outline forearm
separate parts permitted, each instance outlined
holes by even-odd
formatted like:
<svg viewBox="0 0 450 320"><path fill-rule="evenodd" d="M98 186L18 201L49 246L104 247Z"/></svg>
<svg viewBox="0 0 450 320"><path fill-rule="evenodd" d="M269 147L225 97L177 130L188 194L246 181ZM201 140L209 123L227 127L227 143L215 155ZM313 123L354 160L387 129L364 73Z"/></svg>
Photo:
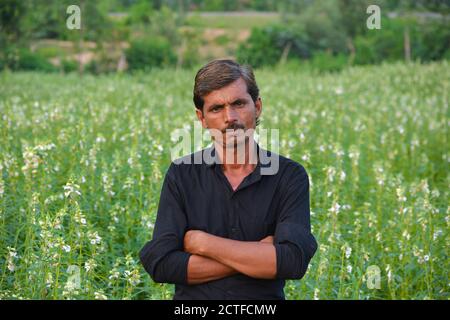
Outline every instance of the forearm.
<svg viewBox="0 0 450 320"><path fill-rule="evenodd" d="M193 254L189 258L187 274L188 279L188 283L190 285L203 283L223 278L237 273L237 271L230 267L210 258Z"/></svg>
<svg viewBox="0 0 450 320"><path fill-rule="evenodd" d="M213 259L239 272L255 278L270 279L275 279L277 268L275 247L272 243L260 242L240 241L223 238L213 235L209 235L199 248L199 254L206 257Z"/></svg>

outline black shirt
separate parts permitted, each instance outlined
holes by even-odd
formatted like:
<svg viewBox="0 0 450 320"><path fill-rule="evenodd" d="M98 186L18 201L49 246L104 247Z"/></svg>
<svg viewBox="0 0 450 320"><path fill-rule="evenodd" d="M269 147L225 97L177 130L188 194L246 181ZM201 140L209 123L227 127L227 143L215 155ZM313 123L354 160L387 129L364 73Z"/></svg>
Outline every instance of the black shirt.
<svg viewBox="0 0 450 320"><path fill-rule="evenodd" d="M176 284L174 299L285 299L284 292L285 279L300 279L304 276L311 258L317 249L317 243L310 230L309 178L303 166L294 161L266 150L261 149L257 146L259 152L266 152L266 160L278 155L278 172L270 174L261 174L272 162L263 163L260 156L254 171L248 175L234 192L223 171L221 165L217 163L214 146L182 158L191 160L191 164L175 164L179 159L171 163L164 180L152 240L147 243L140 252L140 259L145 269L155 282ZM244 241L258 241L269 235L274 235L274 245L276 250L277 276L272 280L252 278L243 274L238 274L217 280L195 285L187 285L187 270L188 260L191 254L183 251L184 234L189 230L201 230L220 237ZM215 161L204 161L200 164L194 164L194 160L203 155L212 155Z"/></svg>

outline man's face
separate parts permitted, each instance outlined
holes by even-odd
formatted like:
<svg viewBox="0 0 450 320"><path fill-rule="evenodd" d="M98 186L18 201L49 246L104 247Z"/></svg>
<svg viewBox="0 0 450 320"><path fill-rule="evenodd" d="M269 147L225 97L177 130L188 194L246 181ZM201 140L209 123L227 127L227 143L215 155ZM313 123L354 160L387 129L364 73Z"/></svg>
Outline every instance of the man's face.
<svg viewBox="0 0 450 320"><path fill-rule="evenodd" d="M255 103L247 91L247 86L243 78L239 79L224 87L214 91L203 97L204 101L203 112L197 109L196 111L198 119L201 121L203 128L209 128L216 142L220 142L229 147L244 142L245 136L241 133L250 129L255 129L256 125L256 118L259 117L262 111L262 103L259 97Z"/></svg>

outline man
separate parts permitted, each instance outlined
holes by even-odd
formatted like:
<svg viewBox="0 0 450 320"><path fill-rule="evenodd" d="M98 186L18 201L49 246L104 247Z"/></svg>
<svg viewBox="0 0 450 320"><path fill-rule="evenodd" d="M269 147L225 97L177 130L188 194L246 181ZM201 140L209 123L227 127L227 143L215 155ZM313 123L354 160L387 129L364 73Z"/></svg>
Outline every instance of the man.
<svg viewBox="0 0 450 320"><path fill-rule="evenodd" d="M141 262L154 281L175 284L175 299L284 299L285 279L302 279L318 246L310 230L309 179L304 167L289 159L266 151L270 159L277 159L277 168L268 174L261 174L268 163L263 164L261 156L263 151L253 140L253 133L262 111L262 102L252 70L231 60L214 60L200 69L196 75L194 89L194 101L197 116L203 127L210 131L214 141L213 146L173 162L168 170L163 184L153 237L140 252ZM194 162L199 157L205 160L210 154L215 161Z"/></svg>

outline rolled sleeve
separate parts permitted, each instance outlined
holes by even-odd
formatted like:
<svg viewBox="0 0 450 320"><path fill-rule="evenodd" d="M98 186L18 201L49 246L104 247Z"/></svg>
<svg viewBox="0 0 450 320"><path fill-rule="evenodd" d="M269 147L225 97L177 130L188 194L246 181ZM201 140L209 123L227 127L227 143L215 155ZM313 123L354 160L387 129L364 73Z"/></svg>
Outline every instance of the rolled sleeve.
<svg viewBox="0 0 450 320"><path fill-rule="evenodd" d="M164 179L152 240L146 243L140 252L139 256L144 268L155 282L178 284L187 284L187 273L188 261L191 254L183 251L183 243L186 226L186 216L183 207L183 200L176 185L174 175L174 164L172 164L169 169Z"/></svg>
<svg viewBox="0 0 450 320"><path fill-rule="evenodd" d="M301 165L297 164L287 184L282 196L281 205L274 237L274 245L276 250L277 266L277 279L301 279L305 274L310 261L317 249L317 243L314 237L311 233L310 222L309 185L309 179L305 169Z"/></svg>

